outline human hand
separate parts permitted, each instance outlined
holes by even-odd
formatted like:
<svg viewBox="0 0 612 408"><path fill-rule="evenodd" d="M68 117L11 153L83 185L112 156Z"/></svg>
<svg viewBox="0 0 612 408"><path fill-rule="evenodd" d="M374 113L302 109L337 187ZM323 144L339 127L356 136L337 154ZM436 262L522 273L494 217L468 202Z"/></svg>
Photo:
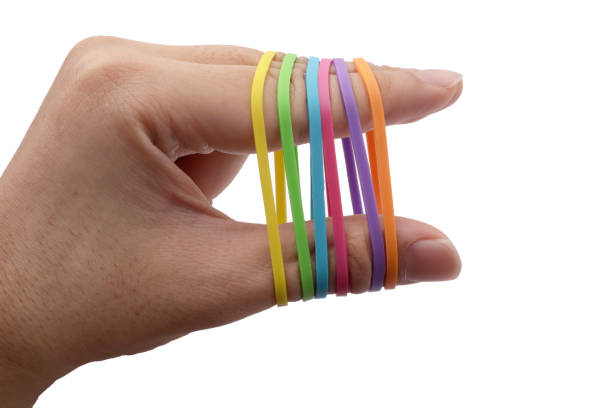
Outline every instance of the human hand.
<svg viewBox="0 0 612 408"><path fill-rule="evenodd" d="M250 85L261 51L231 46L171 47L97 36L79 43L69 54L22 143L0 180L0 398L10 406L28 406L56 379L86 362L145 351L193 331L228 323L275 305L266 226L236 222L213 207L212 200L230 183L254 148L250 112ZM381 88L388 124L409 123L447 107L459 97L462 87L461 76L452 72L373 67ZM452 244L436 228L398 216L399 284L452 279L459 274L460 260ZM351 292L360 294L369 288L371 269L369 238L364 215L344 218L349 250ZM298 59L293 75L292 113L296 143L308 143L308 126L304 83L305 59ZM301 298L292 224L280 226L290 300ZM269 149L280 149L275 98L275 81L266 81L265 112ZM349 135L337 83L333 74L330 83L336 136ZM348 63L364 130L372 127L366 92L357 73ZM334 290L334 250L330 250L330 292ZM277 77L282 55L277 56L269 74ZM328 222L328 243L333 246L333 235ZM309 223L309 236L312 249L313 231Z"/></svg>

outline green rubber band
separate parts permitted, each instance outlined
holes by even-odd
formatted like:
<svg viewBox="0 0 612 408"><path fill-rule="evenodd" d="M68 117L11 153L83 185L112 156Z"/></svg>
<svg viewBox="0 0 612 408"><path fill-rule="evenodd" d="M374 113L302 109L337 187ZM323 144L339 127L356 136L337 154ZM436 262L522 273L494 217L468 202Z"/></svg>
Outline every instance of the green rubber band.
<svg viewBox="0 0 612 408"><path fill-rule="evenodd" d="M295 54L287 54L283 59L279 74L277 90L278 117L289 197L296 241L302 293L302 300L308 300L314 298L314 288L311 261L302 203L297 160L297 150L293 136L290 106L290 81L293 67L297 57Z"/></svg>

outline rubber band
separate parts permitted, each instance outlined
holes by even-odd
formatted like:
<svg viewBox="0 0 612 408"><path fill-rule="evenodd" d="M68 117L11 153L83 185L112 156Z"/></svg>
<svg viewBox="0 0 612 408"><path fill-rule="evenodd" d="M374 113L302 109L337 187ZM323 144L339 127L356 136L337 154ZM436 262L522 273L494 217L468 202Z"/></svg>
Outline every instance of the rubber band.
<svg viewBox="0 0 612 408"><path fill-rule="evenodd" d="M302 205L297 158L297 149L294 143L290 105L290 81L293 67L297 56L293 54L287 54L283 59L279 74L277 92L278 116L287 184L288 188L296 242L302 294L302 300L312 299L314 295L313 280L310 253Z"/></svg>
<svg viewBox="0 0 612 408"><path fill-rule="evenodd" d="M376 198L377 208L379 214L382 214L380 191L379 183L378 174L376 163L377 163L375 146L374 139L374 133L375 132L371 131L366 132L366 136L368 155L373 182L373 187Z"/></svg>
<svg viewBox="0 0 612 408"><path fill-rule="evenodd" d="M287 222L286 201L286 191L284 167L284 160L282 150L274 152L275 187L276 193L276 211L279 225Z"/></svg>
<svg viewBox="0 0 612 408"><path fill-rule="evenodd" d="M349 138L342 138L342 144L346 169L353 214L363 214L363 209L361 203L361 199L359 185L351 139Z"/></svg>
<svg viewBox="0 0 612 408"><path fill-rule="evenodd" d="M311 217L314 221L315 243L316 283L315 298L325 298L328 291L328 255L324 192L324 175L322 141L322 130L318 83L319 58L309 57L306 72L306 90L309 125L310 147L310 169L311 191Z"/></svg>
<svg viewBox="0 0 612 408"><path fill-rule="evenodd" d="M344 296L348 294L349 284L349 275L348 256L339 181L334 140L333 118L332 114L329 89L329 72L332 60L328 59L322 59L319 68L318 80L322 130L322 138L326 187L328 210L332 219L334 246L336 281L336 296Z"/></svg>
<svg viewBox="0 0 612 408"><path fill-rule="evenodd" d="M255 146L260 176L260 180L265 212L274 285L275 297L278 306L287 305L288 301L285 275L277 216L275 211L274 198L269 165L263 106L264 85L270 65L276 53L269 51L262 55L256 69L252 84L251 95L251 111Z"/></svg>
<svg viewBox="0 0 612 408"><path fill-rule="evenodd" d="M365 85L371 109L373 125L373 130L368 133L368 145L373 176L378 181L374 183L379 211L383 216L386 251L387 271L384 285L386 289L392 289L397 285L398 265L398 255L396 231L388 153L385 117L381 94L377 80L369 65L361 58L355 58L353 62Z"/></svg>
<svg viewBox="0 0 612 408"><path fill-rule="evenodd" d="M345 109L354 156L356 163L369 231L372 253L372 277L370 291L376 291L381 289L384 284L386 264L384 243L380 223L378 216L376 200L374 193L371 175L361 127L359 115L345 61L339 58L333 60L336 69L336 73Z"/></svg>

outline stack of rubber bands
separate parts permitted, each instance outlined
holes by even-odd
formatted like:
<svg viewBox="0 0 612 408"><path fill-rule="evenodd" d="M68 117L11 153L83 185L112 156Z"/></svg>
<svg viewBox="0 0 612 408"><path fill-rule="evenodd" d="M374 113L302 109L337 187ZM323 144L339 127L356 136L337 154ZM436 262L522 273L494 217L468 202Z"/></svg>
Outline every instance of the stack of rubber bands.
<svg viewBox="0 0 612 408"><path fill-rule="evenodd" d="M322 298L327 295L329 276L325 202L332 221L336 280L335 291L338 296L347 295L350 287L348 257L335 148L329 85L330 67L334 65L349 129L350 137L341 139L343 148L353 214L366 214L372 253L372 276L370 290L391 289L396 286L398 270L398 254L383 105L378 83L369 65L361 57L352 60L366 88L372 115L373 129L366 133L367 151L354 95L346 64L343 59L327 59L309 58L305 77L310 143L311 216L314 224L315 246L315 262L314 277L304 215L299 177L297 151L292 130L290 82L296 58L296 54L286 54L282 61L277 86L278 117L282 149L274 153L276 198L275 204L268 157L263 105L264 86L271 63L277 53L269 51L263 54L257 66L252 85L251 108L254 136L267 225L276 301L279 307L288 303L285 274L278 223L286 223L285 174L293 222L298 258L302 299ZM380 225L379 214L382 214L384 229Z"/></svg>

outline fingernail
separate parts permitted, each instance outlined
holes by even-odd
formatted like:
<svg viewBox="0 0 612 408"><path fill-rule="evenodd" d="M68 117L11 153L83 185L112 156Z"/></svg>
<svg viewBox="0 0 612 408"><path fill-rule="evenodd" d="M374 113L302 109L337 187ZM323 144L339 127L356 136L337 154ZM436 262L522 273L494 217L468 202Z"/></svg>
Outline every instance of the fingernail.
<svg viewBox="0 0 612 408"><path fill-rule="evenodd" d="M447 239L428 239L415 242L408 246L404 257L403 273L405 282L419 282L453 280L458 276L461 269L461 261L457 252L453 244Z"/></svg>
<svg viewBox="0 0 612 408"><path fill-rule="evenodd" d="M433 69L426 70L418 70L413 72L414 75L424 82L428 84L440 87L446 88L450 88L454 86L459 83L462 79L462 75L458 73L452 71Z"/></svg>

